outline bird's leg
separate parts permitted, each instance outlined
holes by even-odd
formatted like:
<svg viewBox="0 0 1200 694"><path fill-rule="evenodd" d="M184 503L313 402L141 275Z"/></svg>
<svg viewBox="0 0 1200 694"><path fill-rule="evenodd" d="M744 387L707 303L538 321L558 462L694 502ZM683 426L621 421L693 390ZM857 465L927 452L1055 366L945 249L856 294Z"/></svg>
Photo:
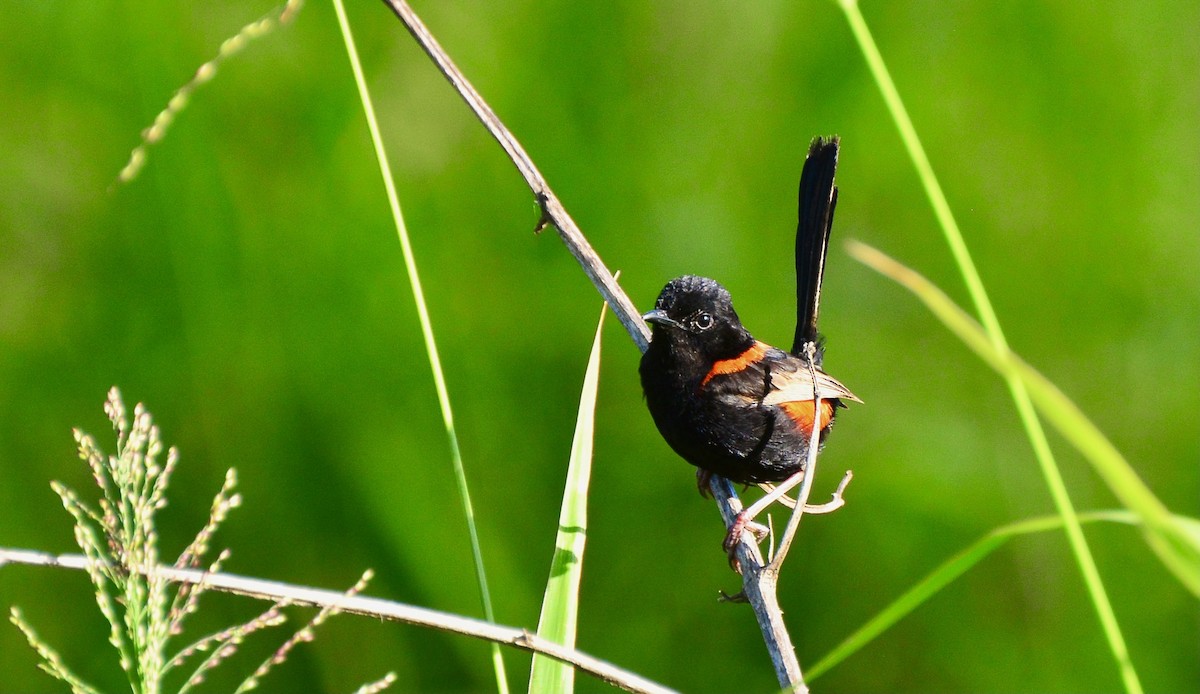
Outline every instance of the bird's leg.
<svg viewBox="0 0 1200 694"><path fill-rule="evenodd" d="M786 492L800 482L804 476L803 469L774 488L770 484L758 485L768 493L754 504L740 512L731 525L723 542L723 546L729 556L730 565L740 572L736 556L736 547L743 531L750 530L756 543L760 542L770 534L768 527L751 521L764 509L776 500L787 499ZM766 432L759 446L765 446L772 434L775 421L773 416L763 403L763 399L770 393L772 386L772 374L771 369L769 365L764 370L763 393L759 400L758 406L766 420ZM794 501L789 506L794 507Z"/></svg>
<svg viewBox="0 0 1200 694"><path fill-rule="evenodd" d="M702 468L698 468L696 472L697 487L700 494L703 498L710 499L713 495L710 483L713 476L712 472Z"/></svg>
<svg viewBox="0 0 1200 694"><path fill-rule="evenodd" d="M772 503L776 501L804 479L805 471L801 470L782 482L769 493L739 513L730 527L723 544L724 548L732 557L742 533L756 516Z"/></svg>
<svg viewBox="0 0 1200 694"><path fill-rule="evenodd" d="M749 520L747 520L738 527L738 535L734 536L733 544L726 550L728 555L729 563L731 569L740 574L741 570L740 562L737 557L737 545L741 532L750 532L752 535L756 544L760 543L771 534L772 530L765 525ZM727 538L726 542L730 542Z"/></svg>
<svg viewBox="0 0 1200 694"><path fill-rule="evenodd" d="M790 508L795 508L796 502L786 496L786 492L802 482L806 476L802 469L776 486L766 483L758 485L766 492L765 496L738 514L729 528L723 542L723 546L728 555L730 566L740 574L740 566L736 554L736 549L743 532L748 531L752 534L755 542L759 543L770 535L770 529L761 524L753 522L754 518L775 501L781 501ZM763 392L758 401L758 408L765 419L765 432L754 454L759 455L771 439L776 421L773 412L765 405L765 400L773 390L773 374L768 363L764 372Z"/></svg>

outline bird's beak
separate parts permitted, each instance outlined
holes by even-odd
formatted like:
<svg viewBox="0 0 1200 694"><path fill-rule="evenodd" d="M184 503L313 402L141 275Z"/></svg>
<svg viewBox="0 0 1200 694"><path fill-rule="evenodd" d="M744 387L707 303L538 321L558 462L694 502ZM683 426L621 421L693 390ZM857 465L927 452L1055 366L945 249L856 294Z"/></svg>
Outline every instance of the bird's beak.
<svg viewBox="0 0 1200 694"><path fill-rule="evenodd" d="M656 309L642 315L642 319L646 322L655 325L661 325L671 327L680 327L679 323L669 317L666 312L660 309Z"/></svg>

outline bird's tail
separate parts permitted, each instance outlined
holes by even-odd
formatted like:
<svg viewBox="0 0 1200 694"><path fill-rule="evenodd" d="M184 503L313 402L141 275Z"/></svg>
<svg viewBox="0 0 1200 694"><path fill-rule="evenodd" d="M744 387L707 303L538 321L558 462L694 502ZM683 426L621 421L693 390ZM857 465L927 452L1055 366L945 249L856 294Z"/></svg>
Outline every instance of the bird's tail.
<svg viewBox="0 0 1200 694"><path fill-rule="evenodd" d="M801 175L799 191L799 221L795 248L797 291L797 323L792 353L800 355L806 342L817 342L819 338L817 327L820 296L827 247L837 200L837 188L834 183L840 140L834 136L827 138L818 137L812 141Z"/></svg>

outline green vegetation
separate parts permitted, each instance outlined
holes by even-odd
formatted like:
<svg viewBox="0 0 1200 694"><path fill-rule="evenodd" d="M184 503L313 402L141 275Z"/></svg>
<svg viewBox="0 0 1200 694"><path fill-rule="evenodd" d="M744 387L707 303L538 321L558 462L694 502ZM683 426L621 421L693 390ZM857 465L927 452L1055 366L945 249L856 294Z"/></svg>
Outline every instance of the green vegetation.
<svg viewBox="0 0 1200 694"><path fill-rule="evenodd" d="M229 571L313 585L342 587L373 566L375 595L481 617L472 554L415 307L332 6L312 2L288 24L248 45L196 92L131 184L113 184L144 129L225 39L272 8L238 3L6 4L0 10L0 354L0 545L70 552L71 524L46 486L51 478L81 490L91 477L62 442L70 425L99 431L96 397L114 383L154 406L159 424L187 461L157 522L166 547L185 544L231 466L247 503L222 531ZM850 259L835 243L856 237L902 260L968 305L928 203L845 20L834 3L715 7L519 2L418 5L427 23L526 147L633 299L644 307L669 278L687 271L720 277L755 335L778 342L790 335L795 181L811 135L843 136L838 217L822 305L830 368L868 403L844 414L823 456L815 496L830 491L847 467L857 474L841 512L807 521L782 575L781 596L803 664L812 664L979 537L1055 510L1003 383L906 292ZM995 3L967 8L892 2L862 8L945 190L1012 349L1060 387L1091 418L1171 512L1199 516L1200 267L1200 115L1195 3L1079 8ZM381 3L348 7L404 208L443 364L497 622L536 626L550 563L596 296L556 238L531 234L538 215L515 171ZM739 583L725 566L715 511L695 495L690 471L659 439L640 400L634 348L610 323L598 398L578 647L662 683L689 691L773 690L774 681L749 612L714 599ZM863 691L1114 691L1123 684L1063 532L1052 530L1011 539L818 681L819 689ZM488 645L411 628L341 617L271 677L273 686L347 692L384 671L398 672L394 691L495 689ZM1200 681L1194 597L1136 531L1109 522L1083 527L1136 670L1146 691L1185 691ZM0 571L0 604L15 605L84 680L106 691L128 685L114 659L91 655L110 633L81 574L9 566ZM1055 433L1049 438L1077 511L1113 508L1121 497ZM51 690L19 630L0 629L0 679L12 690ZM209 626L245 622L263 606L210 595ZM246 644L241 655L252 670L277 644ZM529 655L504 652L511 678L529 671ZM211 691L234 689L221 668L210 677Z"/></svg>

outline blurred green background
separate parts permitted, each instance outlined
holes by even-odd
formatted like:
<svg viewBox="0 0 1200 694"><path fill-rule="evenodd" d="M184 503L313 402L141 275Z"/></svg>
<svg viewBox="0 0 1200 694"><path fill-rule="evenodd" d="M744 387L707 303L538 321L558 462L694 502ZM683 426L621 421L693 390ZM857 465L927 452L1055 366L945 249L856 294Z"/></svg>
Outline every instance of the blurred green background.
<svg viewBox="0 0 1200 694"><path fill-rule="evenodd" d="M227 467L237 467L246 502L221 531L232 572L333 588L349 587L366 566L378 570L370 594L478 616L468 543L410 292L332 6L311 0L293 24L247 48L199 92L133 184L113 186L141 130L228 36L273 7L272 2L75 2L11 0L0 4L0 526L0 546L72 551L70 522L47 483L57 478L90 495L88 470L76 459L69 428L79 425L113 449L101 406L110 385L148 406L183 457L162 522L164 553L175 554L201 524ZM807 521L782 577L781 597L802 662L811 663L940 562L997 525L1053 510L1003 383L956 342L905 292L852 261L837 242L855 237L898 257L967 301L932 214L841 13L833 2L416 2L416 9L524 145L637 305L646 309L668 278L690 272L720 278L755 336L787 345L793 332L794 193L806 145L815 134L842 135L841 195L823 298L828 368L867 402L844 413L827 448L814 494L823 498L847 467L856 472L844 511ZM1077 399L1173 511L1200 516L1200 5L1196 3L867 3L863 8L954 208L1014 348ZM355 2L349 9L388 145L446 367L499 621L534 628L549 563L578 395L599 298L554 234L533 235L537 211L516 171L381 2ZM643 406L632 343L614 320L606 329L579 648L673 687L695 692L774 691L774 679L749 608L716 603L717 591L738 587L718 546L723 532L713 506L697 497L691 470L663 444ZM1014 541L815 685L820 691L1111 692L1121 685L1063 535L1053 532ZM486 645L462 638L342 616L264 684L266 691L345 691L395 669L398 691L486 691L493 687ZM1144 685L1152 692L1200 688L1200 612L1131 528L1091 525L1087 531ZM123 682L83 574L9 565L0 572L0 604L15 605L87 680L117 691ZM55 691L18 632L0 627L0 691ZM1111 508L1115 500L1078 456L1052 438L1079 509ZM194 622L194 636L252 614L260 605L211 594ZM257 638L207 689L221 692L275 647L278 638ZM529 656L505 652L513 685L522 690ZM605 688L581 676L582 691Z"/></svg>

